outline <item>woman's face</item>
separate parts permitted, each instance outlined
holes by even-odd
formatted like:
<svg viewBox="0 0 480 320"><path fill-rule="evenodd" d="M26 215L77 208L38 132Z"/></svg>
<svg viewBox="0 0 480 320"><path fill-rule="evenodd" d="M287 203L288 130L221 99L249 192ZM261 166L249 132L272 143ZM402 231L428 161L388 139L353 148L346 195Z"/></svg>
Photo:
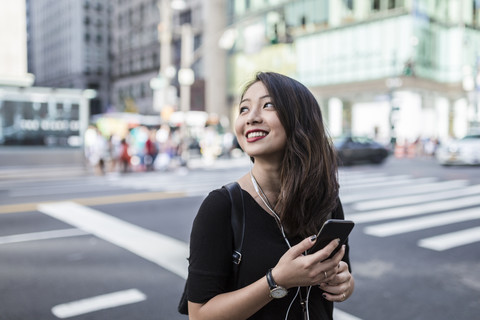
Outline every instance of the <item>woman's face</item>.
<svg viewBox="0 0 480 320"><path fill-rule="evenodd" d="M281 161L285 149L287 138L285 130L278 116L277 111L269 94L266 88L262 82L257 81L247 89L240 103L238 116L235 123L235 130L238 141L243 150L251 157L258 159L264 158L270 161Z"/></svg>

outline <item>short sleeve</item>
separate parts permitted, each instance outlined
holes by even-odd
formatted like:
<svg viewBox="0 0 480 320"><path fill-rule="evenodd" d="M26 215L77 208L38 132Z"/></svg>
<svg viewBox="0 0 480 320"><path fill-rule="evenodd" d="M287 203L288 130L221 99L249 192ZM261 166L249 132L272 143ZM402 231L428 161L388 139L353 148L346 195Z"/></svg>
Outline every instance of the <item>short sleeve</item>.
<svg viewBox="0 0 480 320"><path fill-rule="evenodd" d="M187 292L189 301L197 303L205 303L215 296L228 290L232 271L232 238L233 240L231 225L231 203L226 190L222 189L218 189L211 192L205 199L201 205L193 223L190 241L190 250L188 284Z"/></svg>

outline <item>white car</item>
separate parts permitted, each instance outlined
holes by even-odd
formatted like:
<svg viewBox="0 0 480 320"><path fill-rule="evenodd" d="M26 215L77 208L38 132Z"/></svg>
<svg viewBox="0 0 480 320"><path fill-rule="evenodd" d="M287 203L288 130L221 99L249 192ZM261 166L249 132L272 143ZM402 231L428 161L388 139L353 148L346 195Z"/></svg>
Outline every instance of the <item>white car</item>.
<svg viewBox="0 0 480 320"><path fill-rule="evenodd" d="M443 165L480 165L480 134L470 134L460 139L452 141L444 145L442 145L438 148L436 153L436 157L439 163Z"/></svg>

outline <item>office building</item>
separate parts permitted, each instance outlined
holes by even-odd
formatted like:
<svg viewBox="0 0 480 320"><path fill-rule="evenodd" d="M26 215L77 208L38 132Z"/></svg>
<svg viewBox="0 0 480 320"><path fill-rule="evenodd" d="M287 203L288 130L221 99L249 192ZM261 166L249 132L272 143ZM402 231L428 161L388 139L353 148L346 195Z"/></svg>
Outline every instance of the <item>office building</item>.
<svg viewBox="0 0 480 320"><path fill-rule="evenodd" d="M53 88L32 86L35 78L33 74L27 72L27 9L26 2L21 0L0 2L0 39L2 50L0 50L0 99L0 144L18 145L23 144L39 144L69 146L78 146L82 144L82 136L88 124L89 110L89 101L94 93L90 90Z"/></svg>
<svg viewBox="0 0 480 320"><path fill-rule="evenodd" d="M439 138L443 140L464 135L479 124L480 1L474 0L305 0L287 1L283 0L261 1L231 0L228 5L232 16L230 23L236 34L235 45L229 58L229 95L234 97L242 83L257 70L270 70L288 74L305 84L314 92L322 106L330 130L333 135L351 134L371 136L383 141L412 142L419 138Z"/></svg>
<svg viewBox="0 0 480 320"><path fill-rule="evenodd" d="M60 88L93 89L97 91L97 97L91 101L91 114L100 113L109 109L109 1L99 0L64 0L60 1L52 0L35 0L29 2L28 12L29 28L29 41L31 57L30 62L30 72L34 74L36 78L35 85Z"/></svg>
<svg viewBox="0 0 480 320"><path fill-rule="evenodd" d="M31 86L35 77L27 72L27 45L26 22L26 5L25 1L18 1L10 1L0 3L0 45L2 49L0 51L0 86Z"/></svg>
<svg viewBox="0 0 480 320"><path fill-rule="evenodd" d="M111 5L112 10L111 19L111 95L112 105L116 111L138 112L142 114L159 114L167 109L171 111L180 110L180 94L179 71L182 67L182 27L191 26L188 35L184 35L183 41L190 41L189 54L191 62L185 67L194 70L194 78L189 87L190 96L185 103L188 110L205 110L204 93L204 82L201 57L194 57L194 52L200 45L202 41L202 29L203 25L201 1L136 0L129 1L121 0L112 0Z"/></svg>

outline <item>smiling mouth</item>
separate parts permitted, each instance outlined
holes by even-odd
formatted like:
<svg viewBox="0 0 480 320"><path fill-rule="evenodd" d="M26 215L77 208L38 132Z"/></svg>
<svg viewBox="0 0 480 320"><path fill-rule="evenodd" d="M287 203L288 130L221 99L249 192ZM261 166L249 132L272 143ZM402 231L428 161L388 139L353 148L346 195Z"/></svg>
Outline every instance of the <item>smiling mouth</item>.
<svg viewBox="0 0 480 320"><path fill-rule="evenodd" d="M268 134L267 132L259 131L254 131L256 132L251 132L246 135L247 139L254 138L263 137L267 135Z"/></svg>

